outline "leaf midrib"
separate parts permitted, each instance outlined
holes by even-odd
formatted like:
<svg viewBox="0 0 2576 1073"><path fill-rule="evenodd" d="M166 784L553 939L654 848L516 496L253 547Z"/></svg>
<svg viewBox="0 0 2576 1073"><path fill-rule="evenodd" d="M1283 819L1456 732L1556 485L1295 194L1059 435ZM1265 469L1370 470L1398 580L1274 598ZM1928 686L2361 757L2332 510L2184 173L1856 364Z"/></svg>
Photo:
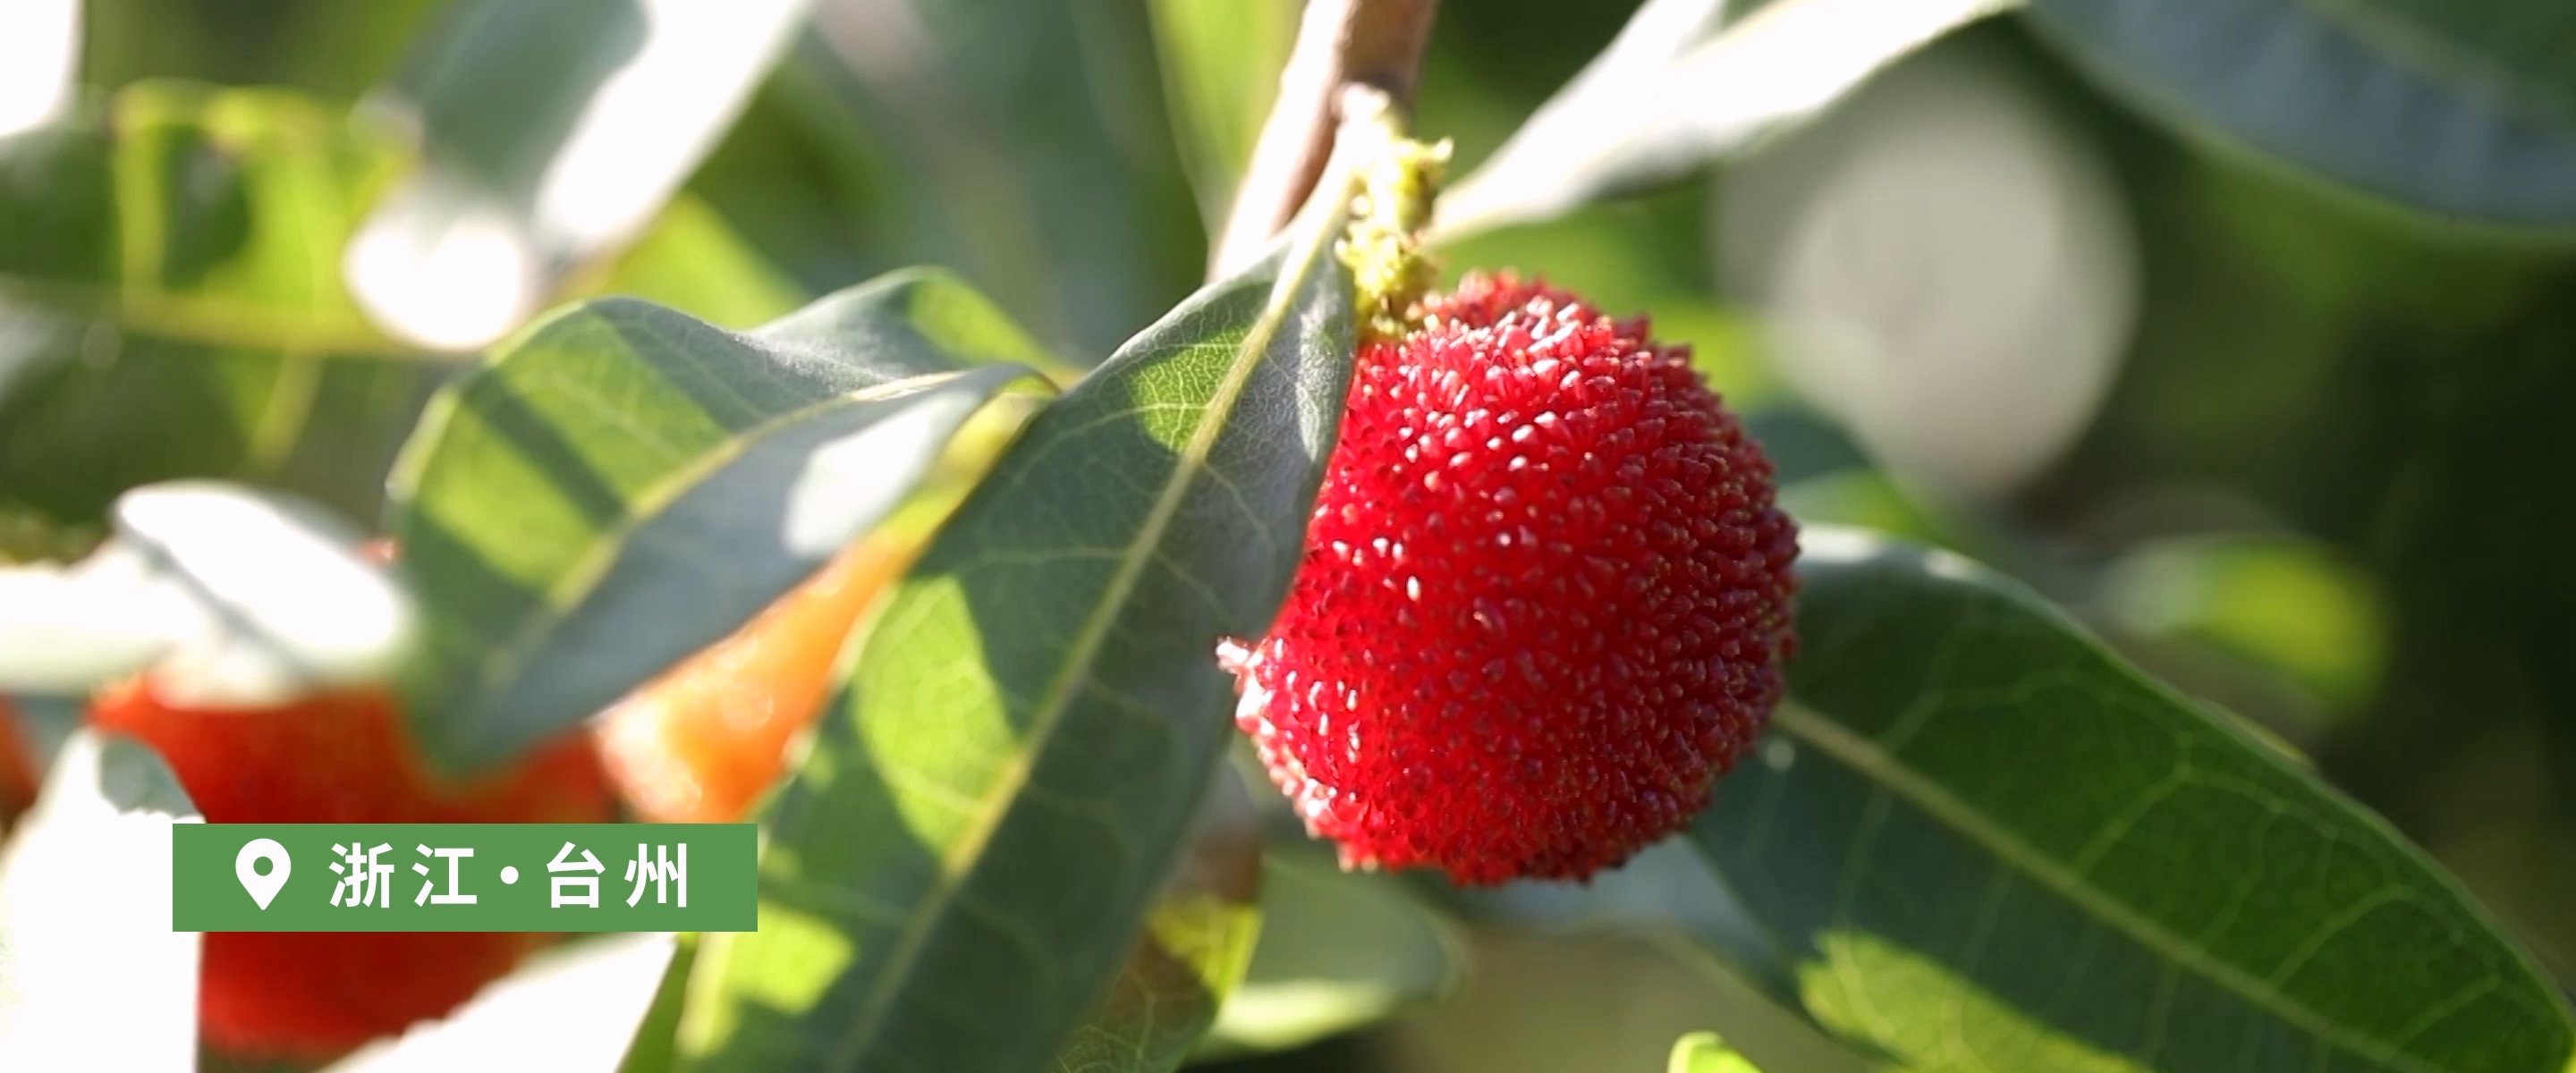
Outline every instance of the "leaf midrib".
<svg viewBox="0 0 2576 1073"><path fill-rule="evenodd" d="M2442 1069L2375 1038L2356 1036L2343 1026L2259 980L2245 970L2221 960L2087 882L2049 855L1986 818L1984 813L1870 741L1811 708L1792 702L1781 704L1772 717L1773 726L1822 751L1976 844L2012 869L2154 953L2212 980L2253 1006L2346 1051L2408 1073L2447 1073Z"/></svg>
<svg viewBox="0 0 2576 1073"><path fill-rule="evenodd" d="M1165 483L1135 538L1127 543L1107 589L1068 647L1069 658L1031 715L1027 746L1009 758L959 840L943 858L939 881L909 916L849 1031L831 1052L834 1068L850 1068L892 1011L895 982L909 977L937 921L963 884L968 864L979 858L1029 779L1036 760L1061 724L1115 622L1192 487L1206 467L1208 455L1223 434L1252 375L1287 320L1290 307L1330 250L1322 239L1339 231L1344 212L1329 213L1276 278L1263 311L1237 345L1236 357L1178 456L1172 478Z"/></svg>

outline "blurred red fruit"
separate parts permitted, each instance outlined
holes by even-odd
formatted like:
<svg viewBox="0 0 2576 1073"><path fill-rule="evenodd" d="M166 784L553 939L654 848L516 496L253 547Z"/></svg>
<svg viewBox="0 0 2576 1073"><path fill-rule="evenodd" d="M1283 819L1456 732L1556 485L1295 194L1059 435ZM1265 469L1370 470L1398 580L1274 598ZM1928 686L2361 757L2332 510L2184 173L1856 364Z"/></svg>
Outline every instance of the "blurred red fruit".
<svg viewBox="0 0 2576 1073"><path fill-rule="evenodd" d="M39 784L24 727L15 710L6 698L0 698L0 833L5 833L34 802Z"/></svg>
<svg viewBox="0 0 2576 1073"><path fill-rule="evenodd" d="M436 779L416 752L389 696L377 690L344 691L262 710L201 709L172 704L144 680L105 690L92 702L91 724L140 739L159 750L208 822L367 823L607 822L616 818L615 798L588 732L577 732L536 751L506 771L462 785ZM203 1039L231 1054L310 1062L328 1061L378 1037L398 1034L417 1021L445 1016L549 936L475 933L210 933L205 936L200 1002Z"/></svg>

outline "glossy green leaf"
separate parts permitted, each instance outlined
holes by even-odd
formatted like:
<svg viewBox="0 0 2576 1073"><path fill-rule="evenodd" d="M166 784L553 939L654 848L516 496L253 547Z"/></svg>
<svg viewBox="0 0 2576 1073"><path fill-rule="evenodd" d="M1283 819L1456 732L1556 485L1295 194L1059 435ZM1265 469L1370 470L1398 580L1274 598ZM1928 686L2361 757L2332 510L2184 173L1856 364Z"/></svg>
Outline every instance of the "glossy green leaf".
<svg viewBox="0 0 2576 1073"><path fill-rule="evenodd" d="M2030 0L2030 20L2094 71L2159 114L2232 143L2258 149L2321 176L2448 217L2562 229L2576 223L2576 37L2570 36L2564 7L2549 0L2228 0L2218 3L2175 4L2141 0Z"/></svg>
<svg viewBox="0 0 2576 1073"><path fill-rule="evenodd" d="M407 677L418 731L434 756L465 768L496 762L605 708L632 687L731 631L808 577L904 501L962 426L999 392L1029 378L1036 347L969 288L940 273L906 272L853 288L749 334L728 333L670 310L631 300L599 300L559 312L498 351L490 366L444 395L420 427L393 484L402 568L422 600L428 648Z"/></svg>
<svg viewBox="0 0 2576 1073"><path fill-rule="evenodd" d="M2224 720L2130 670L2019 586L1951 555L1908 550L1850 530L1809 530L1802 565L1801 652L1770 736L1725 781L1692 832L1751 911L1788 947L1808 1009L1829 1026L1911 1068L2190 1071L2357 1070L2558 1073L2576 1049L2563 999L2451 880L2383 823Z"/></svg>
<svg viewBox="0 0 2576 1073"><path fill-rule="evenodd" d="M1699 1023L1713 1027L1731 1049L1759 1067L1801 1073L1865 1073L1885 1067L1873 1059L1873 1048L1854 1047L1817 1022L1793 993L1786 992L1747 971L1772 969L1770 950L1750 961L1722 944L1712 944L1706 936L1669 935L1658 944L1671 960L1693 971L1704 1002L1696 1014ZM1688 848L1687 838L1675 842Z"/></svg>
<svg viewBox="0 0 2576 1073"><path fill-rule="evenodd" d="M419 133L422 165L374 209L347 254L349 284L389 330L432 346L463 348L484 346L518 326L560 289L565 277L634 240L719 138L804 21L808 0L742 0L718 5L682 0L464 0L449 6L374 106L404 116Z"/></svg>
<svg viewBox="0 0 2576 1073"><path fill-rule="evenodd" d="M1366 1026L1449 994L1460 984L1464 967L1462 943L1449 923L1396 877L1380 873L1343 873L1326 852L1273 853L1265 865L1262 889L1263 930L1244 983L1220 1011L1203 1056L1223 1056L1291 1049Z"/></svg>
<svg viewBox="0 0 2576 1073"><path fill-rule="evenodd" d="M150 1073L184 1073L195 1068L200 935L171 931L171 824L203 822L183 788L154 751L129 739L86 730L76 732L54 766L35 809L22 820L0 857L0 1065L12 1069L114 1069Z"/></svg>
<svg viewBox="0 0 2576 1073"><path fill-rule="evenodd" d="M1323 213L1290 255L1206 288L1135 338L1037 419L946 525L877 618L796 776L766 813L760 933L709 937L705 956L720 981L684 1024L683 1044L708 1069L1023 1071L1040 1067L1094 1008L1127 954L1232 737L1230 681L1211 659L1218 639L1264 632L1298 564L1307 515L1336 431L1353 349L1352 280L1321 239L1340 230L1338 213Z"/></svg>
<svg viewBox="0 0 2576 1073"><path fill-rule="evenodd" d="M337 251L398 156L320 107L281 93L148 84L120 93L97 119L0 138L0 497L65 520L94 521L128 487L182 477L229 477L306 491L355 518L372 516L404 425L457 363L411 353L374 333L337 282Z"/></svg>
<svg viewBox="0 0 2576 1073"><path fill-rule="evenodd" d="M1180 1067L1215 1020L1224 995L1238 985L1261 927L1258 908L1207 894L1163 897L1148 915L1145 933L1116 977L1101 1009L1060 1048L1052 1068L1061 1073L1166 1073Z"/></svg>

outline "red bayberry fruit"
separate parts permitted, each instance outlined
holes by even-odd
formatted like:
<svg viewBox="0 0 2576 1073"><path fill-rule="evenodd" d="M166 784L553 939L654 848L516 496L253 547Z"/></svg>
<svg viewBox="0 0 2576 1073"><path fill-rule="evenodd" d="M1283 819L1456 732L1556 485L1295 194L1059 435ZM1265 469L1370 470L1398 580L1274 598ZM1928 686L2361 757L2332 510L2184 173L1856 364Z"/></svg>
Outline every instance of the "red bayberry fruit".
<svg viewBox="0 0 2576 1073"><path fill-rule="evenodd" d="M138 738L157 749L208 822L378 823L606 822L615 819L615 795L586 730L559 739L499 774L459 786L437 780L414 751L391 698L379 689L344 691L259 710L192 709L162 697L147 679L105 690L91 703L91 724ZM446 1015L511 968L546 936L472 933L208 933L204 938L200 994L201 1033L209 1044L237 1055L321 1063L420 1021Z"/></svg>
<svg viewBox="0 0 2576 1073"><path fill-rule="evenodd" d="M1346 866L1439 866L1464 885L1528 878L1585 878L1685 825L1757 735L1783 690L1782 664L1790 652L1795 526L1774 506L1771 464L1687 363L1687 350L1650 344L1644 320L1613 321L1566 293L1516 279L1471 277L1452 294L1425 300L1418 329L1361 350L1344 423L1311 519L1306 559L1270 635L1252 648L1229 642L1220 653L1244 690L1237 720L1314 833L1339 841Z"/></svg>

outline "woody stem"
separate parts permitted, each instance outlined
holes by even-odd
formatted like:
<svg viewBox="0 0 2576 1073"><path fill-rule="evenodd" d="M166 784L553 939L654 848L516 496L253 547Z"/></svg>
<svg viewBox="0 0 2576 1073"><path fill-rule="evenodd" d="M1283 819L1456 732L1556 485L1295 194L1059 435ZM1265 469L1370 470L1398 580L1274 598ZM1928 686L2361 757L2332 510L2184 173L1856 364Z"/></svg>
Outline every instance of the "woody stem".
<svg viewBox="0 0 2576 1073"><path fill-rule="evenodd" d="M1321 177L1330 156L1345 86L1356 83L1377 88L1397 109L1410 110L1424 52L1439 0L1309 0L1295 47L1282 73L1279 93L1211 257L1211 278L1226 276L1248 265L1295 215Z"/></svg>

